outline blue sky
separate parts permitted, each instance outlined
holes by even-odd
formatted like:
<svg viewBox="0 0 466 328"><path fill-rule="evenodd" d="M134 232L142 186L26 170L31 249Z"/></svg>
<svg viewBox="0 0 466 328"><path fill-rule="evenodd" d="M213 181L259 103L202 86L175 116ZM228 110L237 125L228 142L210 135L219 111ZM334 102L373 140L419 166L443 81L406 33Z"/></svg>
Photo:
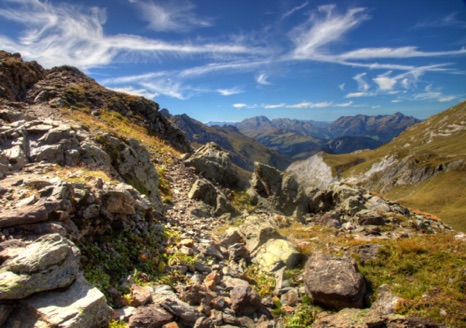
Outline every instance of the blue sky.
<svg viewBox="0 0 466 328"><path fill-rule="evenodd" d="M21 53L26 60L36 60L46 68L66 64L76 66L108 88L144 96L154 100L174 114L185 113L201 121L236 121L261 114L271 118L285 117L329 121L344 115L366 114L371 115L399 112L425 119L466 99L466 2L459 0L356 0L352 1L232 0L96 0L1 0L0 5L0 49Z"/></svg>

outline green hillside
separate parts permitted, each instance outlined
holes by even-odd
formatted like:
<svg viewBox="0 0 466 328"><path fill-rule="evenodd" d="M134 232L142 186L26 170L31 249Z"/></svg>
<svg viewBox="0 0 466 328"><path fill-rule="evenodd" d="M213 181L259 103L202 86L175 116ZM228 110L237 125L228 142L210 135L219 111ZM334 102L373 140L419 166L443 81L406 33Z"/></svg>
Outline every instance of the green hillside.
<svg viewBox="0 0 466 328"><path fill-rule="evenodd" d="M390 142L374 150L354 154L336 155L324 154L324 161L332 167L333 173L388 197L395 199L408 206L437 215L446 222L458 229L466 231L466 191L466 101L409 128Z"/></svg>

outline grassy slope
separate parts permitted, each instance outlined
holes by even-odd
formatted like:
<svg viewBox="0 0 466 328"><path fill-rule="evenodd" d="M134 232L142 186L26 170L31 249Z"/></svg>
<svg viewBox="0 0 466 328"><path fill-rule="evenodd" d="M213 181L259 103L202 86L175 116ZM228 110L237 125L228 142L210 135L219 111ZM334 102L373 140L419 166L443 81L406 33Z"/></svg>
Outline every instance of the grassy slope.
<svg viewBox="0 0 466 328"><path fill-rule="evenodd" d="M401 160L409 156L416 160L415 165L419 167L436 167L442 163L448 163L458 160L466 160L466 131L464 127L466 120L466 101L409 128L398 137L377 149L356 154L334 155L324 154L324 161L332 167L333 173L345 177L359 177L369 170L373 164L388 156ZM431 179L415 185L398 186L388 191L386 195L391 198L396 199L407 206L435 214L457 229L466 231L466 209L465 172L463 168L436 175ZM380 177L372 177L377 180Z"/></svg>

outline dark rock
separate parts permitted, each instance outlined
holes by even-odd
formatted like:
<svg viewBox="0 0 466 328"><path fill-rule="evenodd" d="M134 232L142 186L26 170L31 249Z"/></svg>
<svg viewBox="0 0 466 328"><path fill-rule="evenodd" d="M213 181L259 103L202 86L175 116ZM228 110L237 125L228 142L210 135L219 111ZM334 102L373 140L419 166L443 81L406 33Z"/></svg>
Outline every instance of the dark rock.
<svg viewBox="0 0 466 328"><path fill-rule="evenodd" d="M129 328L159 328L163 326L163 325L172 321L174 317L169 313L163 309L156 305L150 304L151 305L142 306L136 309L132 315L129 320Z"/></svg>
<svg viewBox="0 0 466 328"><path fill-rule="evenodd" d="M357 213L356 214L357 223L360 225L384 225L385 223L385 219L381 215L374 211L370 210L362 210Z"/></svg>
<svg viewBox="0 0 466 328"><path fill-rule="evenodd" d="M228 247L229 257L230 260L235 261L241 259L247 259L248 255L248 252L244 245L239 243L236 243Z"/></svg>
<svg viewBox="0 0 466 328"><path fill-rule="evenodd" d="M307 290L312 299L317 303L334 309L353 308L362 308L364 305L364 298L366 291L366 285L363 277L359 272L356 264L354 260L347 258L340 258L322 254L313 254L308 260L306 264L303 279Z"/></svg>
<svg viewBox="0 0 466 328"><path fill-rule="evenodd" d="M259 295L249 286L237 286L230 292L230 296L232 303L232 308L237 315L241 316L245 315L249 315L255 312L261 305L261 299Z"/></svg>
<svg viewBox="0 0 466 328"><path fill-rule="evenodd" d="M337 228L341 227L341 223L340 216L338 213L325 213L325 214L318 216L314 218L313 223L317 225L326 226Z"/></svg>

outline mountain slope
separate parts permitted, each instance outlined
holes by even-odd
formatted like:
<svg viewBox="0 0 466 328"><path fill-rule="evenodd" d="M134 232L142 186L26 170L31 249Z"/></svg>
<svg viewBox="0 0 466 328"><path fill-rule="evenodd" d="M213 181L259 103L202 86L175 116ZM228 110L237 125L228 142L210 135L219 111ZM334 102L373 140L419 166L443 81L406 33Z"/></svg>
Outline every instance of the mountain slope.
<svg viewBox="0 0 466 328"><path fill-rule="evenodd" d="M209 142L215 142L224 149L230 152L233 158L233 163L245 170L252 171L254 166L255 161L271 165L280 169L284 169L290 164L290 160L284 156L268 148L251 138L244 135L234 126L215 126L209 127L185 114L170 116L167 112L163 112L176 126L185 133L187 139L192 143L194 147L205 144Z"/></svg>
<svg viewBox="0 0 466 328"><path fill-rule="evenodd" d="M323 160L332 170L334 176L346 178L349 182L356 183L374 191L379 192L402 203L437 215L457 229L466 230L466 194L465 190L466 176L466 101L409 128L390 142L374 150L351 154L339 155L321 154Z"/></svg>

